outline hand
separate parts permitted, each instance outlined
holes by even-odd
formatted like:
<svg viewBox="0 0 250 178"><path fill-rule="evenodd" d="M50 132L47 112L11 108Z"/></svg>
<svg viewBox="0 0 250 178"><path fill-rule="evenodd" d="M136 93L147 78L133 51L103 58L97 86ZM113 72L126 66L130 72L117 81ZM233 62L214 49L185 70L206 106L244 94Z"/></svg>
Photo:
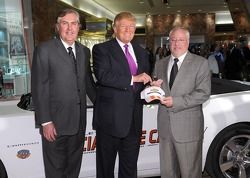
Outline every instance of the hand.
<svg viewBox="0 0 250 178"><path fill-rule="evenodd" d="M141 73L141 74L134 76L133 77L133 82L143 82L144 84L144 85L149 82L153 82L152 81L151 77L147 74L145 73Z"/></svg>
<svg viewBox="0 0 250 178"><path fill-rule="evenodd" d="M170 95L169 97L165 97L160 101L162 105L164 105L169 108L173 107L173 99Z"/></svg>
<svg viewBox="0 0 250 178"><path fill-rule="evenodd" d="M53 123L50 123L44 126L42 126L43 132L44 137L50 142L52 142L56 140L57 133L55 127Z"/></svg>
<svg viewBox="0 0 250 178"><path fill-rule="evenodd" d="M153 81L149 84L152 86L162 87L161 86L161 85L163 82L163 80L161 79L156 80L158 81Z"/></svg>

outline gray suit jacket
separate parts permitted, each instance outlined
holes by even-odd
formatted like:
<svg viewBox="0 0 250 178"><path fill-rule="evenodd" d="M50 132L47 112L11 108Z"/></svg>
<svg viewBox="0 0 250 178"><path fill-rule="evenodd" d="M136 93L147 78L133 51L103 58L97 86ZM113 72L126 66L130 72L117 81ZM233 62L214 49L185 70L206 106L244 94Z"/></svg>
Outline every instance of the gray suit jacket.
<svg viewBox="0 0 250 178"><path fill-rule="evenodd" d="M197 141L203 138L204 121L202 109L202 104L209 98L211 90L211 80L210 73L207 60L200 56L188 52L178 72L171 90L171 92L169 88L167 74L168 64L171 56L165 58L156 63L154 74L158 79L163 79L162 89L164 90L167 96L173 96L173 108L168 108L162 105L159 106L158 119L158 124L159 134L161 138L168 139L171 135L178 142L186 142Z"/></svg>
<svg viewBox="0 0 250 178"><path fill-rule="evenodd" d="M35 109L35 115L36 125L41 126L42 123L52 121L55 125L58 135L71 135L76 134L79 130L85 131L86 123L86 92L91 99L94 99L95 95L95 90L93 80L91 76L89 63L90 53L89 49L77 42L75 44L76 49L77 71L77 76L75 72L75 66L72 58L68 54L60 39L56 38L40 44L34 51L32 67L32 93Z"/></svg>

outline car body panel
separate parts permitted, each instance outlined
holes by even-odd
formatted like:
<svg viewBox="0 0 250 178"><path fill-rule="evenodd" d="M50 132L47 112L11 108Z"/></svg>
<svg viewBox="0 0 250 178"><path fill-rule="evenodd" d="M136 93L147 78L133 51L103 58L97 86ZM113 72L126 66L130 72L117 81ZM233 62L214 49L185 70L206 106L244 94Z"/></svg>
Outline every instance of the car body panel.
<svg viewBox="0 0 250 178"><path fill-rule="evenodd" d="M237 92L224 94L216 95L211 96L209 100L205 103L203 105L204 116L205 120L204 125L204 130L203 151L203 167L204 167L208 150L213 140L218 133L227 127L233 124L237 123L246 122L250 123L250 91L245 91L241 92Z"/></svg>
<svg viewBox="0 0 250 178"><path fill-rule="evenodd" d="M41 141L39 130L35 128L34 113L30 111L26 111L19 109L16 105L18 101L10 101L6 102L0 102L0 151L0 158L4 164L10 178L44 178L44 172L42 156ZM250 122L250 91L213 95L203 106L205 119L204 132L203 155L203 167L204 167L208 150L210 145L217 134L229 125L240 122ZM158 107L156 104L144 105L143 132L141 139L141 147L138 162L138 177L145 177L160 175L159 154L158 146L157 117L157 111ZM93 109L89 108L87 112L87 126L85 138L82 167L80 177L85 178L95 177L95 131L91 129ZM117 165L115 171L117 175Z"/></svg>

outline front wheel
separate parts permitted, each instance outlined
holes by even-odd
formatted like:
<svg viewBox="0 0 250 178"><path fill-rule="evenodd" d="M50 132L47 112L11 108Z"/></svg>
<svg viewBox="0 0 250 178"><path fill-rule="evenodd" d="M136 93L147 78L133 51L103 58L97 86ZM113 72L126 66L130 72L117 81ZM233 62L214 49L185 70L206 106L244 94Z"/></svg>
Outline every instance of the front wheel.
<svg viewBox="0 0 250 178"><path fill-rule="evenodd" d="M2 161L1 160L0 158L0 178L8 178L6 171L6 170Z"/></svg>
<svg viewBox="0 0 250 178"><path fill-rule="evenodd" d="M216 137L211 145L207 156L206 169L211 176L215 178L250 178L250 126L246 124L237 124L228 127L219 133Z"/></svg>

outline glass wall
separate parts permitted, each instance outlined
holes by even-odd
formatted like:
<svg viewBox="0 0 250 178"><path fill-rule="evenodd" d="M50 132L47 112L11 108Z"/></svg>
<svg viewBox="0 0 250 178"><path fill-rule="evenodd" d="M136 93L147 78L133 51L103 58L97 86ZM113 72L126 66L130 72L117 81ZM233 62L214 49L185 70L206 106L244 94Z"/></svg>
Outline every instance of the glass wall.
<svg viewBox="0 0 250 178"><path fill-rule="evenodd" d="M27 38L25 35L25 27L23 21L23 5L21 0L0 0L0 99L12 99L30 91L30 60L28 56L29 53L27 47Z"/></svg>

